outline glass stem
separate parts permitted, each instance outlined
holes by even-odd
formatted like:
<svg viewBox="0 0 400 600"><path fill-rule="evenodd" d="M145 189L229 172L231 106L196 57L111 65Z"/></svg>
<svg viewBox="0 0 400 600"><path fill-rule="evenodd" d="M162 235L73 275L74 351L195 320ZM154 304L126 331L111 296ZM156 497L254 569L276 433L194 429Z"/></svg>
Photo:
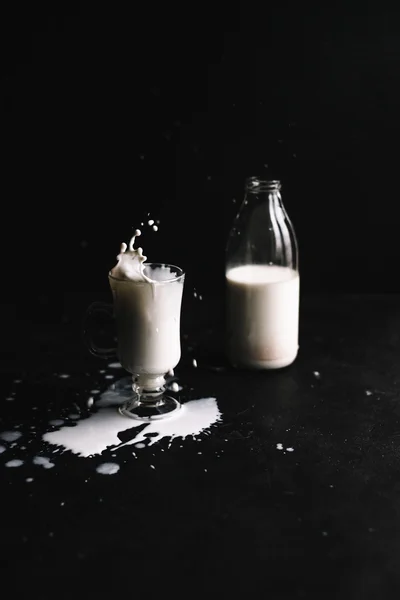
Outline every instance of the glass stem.
<svg viewBox="0 0 400 600"><path fill-rule="evenodd" d="M156 406L160 404L160 398L165 390L165 380L164 375L140 375L133 378L132 390L137 394L139 402L145 403L149 405Z"/></svg>

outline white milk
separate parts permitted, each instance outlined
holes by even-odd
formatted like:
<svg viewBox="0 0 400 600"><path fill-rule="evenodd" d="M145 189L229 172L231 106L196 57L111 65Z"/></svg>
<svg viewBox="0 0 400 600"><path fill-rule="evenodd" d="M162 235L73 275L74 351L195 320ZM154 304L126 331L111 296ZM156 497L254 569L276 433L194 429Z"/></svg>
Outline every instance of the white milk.
<svg viewBox="0 0 400 600"><path fill-rule="evenodd" d="M219 409L216 398L202 398L184 403L179 411L167 419L156 420L151 422L127 418L115 410L115 406L119 406L125 402L126 398L116 393L112 388L104 392L96 405L100 410L77 422L73 427L65 426L56 431L49 431L43 435L43 440L48 443L62 447L82 457L87 457L101 453L107 449L114 451L124 446L133 445L138 449L155 444L166 437L170 437L171 442L177 438L190 438L200 440L200 435L210 433L212 427L222 421L222 415ZM132 435L130 441L122 442L118 434L138 429L136 436ZM41 464L46 468L44 457L36 457L35 464ZM42 459L40 463L36 461Z"/></svg>
<svg viewBox="0 0 400 600"><path fill-rule="evenodd" d="M110 283L113 294L114 308L117 324L118 350L118 356L122 366L129 372L136 375L163 375L178 365L181 355L180 332L180 316L183 288L183 277L176 281L167 281L177 277L167 268L152 268L145 266L144 272L153 282L142 281L117 280L110 277Z"/></svg>
<svg viewBox="0 0 400 600"><path fill-rule="evenodd" d="M181 355L180 334L180 315L184 280L184 276L179 277L166 265L157 265L145 264L146 259L141 248L134 249L135 238L142 233L137 229L128 246L122 243L117 265L110 272L109 279L114 301L114 311L117 323L118 357L123 368L134 375L139 375L139 384L149 390L155 389L164 383L164 375L178 364Z"/></svg>
<svg viewBox="0 0 400 600"><path fill-rule="evenodd" d="M227 333L228 355L233 365L264 369L273 369L285 367L293 362L298 352L299 290L299 273L287 267L260 265L244 265L231 268L226 272L227 288Z"/></svg>

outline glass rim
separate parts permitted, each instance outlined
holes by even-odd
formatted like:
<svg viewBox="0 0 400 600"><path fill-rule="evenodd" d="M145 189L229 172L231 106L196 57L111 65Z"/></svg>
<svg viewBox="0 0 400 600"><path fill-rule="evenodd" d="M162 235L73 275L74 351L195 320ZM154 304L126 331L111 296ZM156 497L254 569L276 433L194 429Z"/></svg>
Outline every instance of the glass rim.
<svg viewBox="0 0 400 600"><path fill-rule="evenodd" d="M169 268L174 270L178 272L174 277L160 281L155 281L153 282L159 284L172 283L178 281L185 277L185 273L183 269L175 265L167 263L151 262L145 262L142 267L160 267ZM150 283L145 280L132 280L119 278L112 275L109 270L108 278L118 282L122 282L128 284L136 284Z"/></svg>

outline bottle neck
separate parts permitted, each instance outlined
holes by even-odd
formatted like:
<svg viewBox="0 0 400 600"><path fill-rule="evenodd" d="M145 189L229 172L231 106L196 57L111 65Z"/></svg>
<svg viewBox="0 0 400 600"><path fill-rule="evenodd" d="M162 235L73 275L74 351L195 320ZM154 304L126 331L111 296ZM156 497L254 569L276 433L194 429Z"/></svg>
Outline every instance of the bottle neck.
<svg viewBox="0 0 400 600"><path fill-rule="evenodd" d="M284 210L281 194L279 189L275 190L261 191L259 192L247 191L245 195L244 204L246 205L248 204L254 207L262 204L266 206L270 211L274 211L279 209Z"/></svg>
<svg viewBox="0 0 400 600"><path fill-rule="evenodd" d="M255 177L251 177L246 181L245 192L245 204L251 203L252 205L256 204L267 203L272 210L274 206L282 206L282 200L280 191L282 186L278 180L262 180Z"/></svg>
<svg viewBox="0 0 400 600"><path fill-rule="evenodd" d="M298 257L297 242L293 227L284 207L280 191L281 187L279 181L268 181L251 178L246 184L244 201L236 217L227 246L227 263L228 267L253 264L260 265L274 265L298 270Z"/></svg>
<svg viewBox="0 0 400 600"><path fill-rule="evenodd" d="M276 192L280 192L281 184L279 180L271 180L261 179L257 177L251 177L246 180L245 188L245 192L258 195L268 193Z"/></svg>

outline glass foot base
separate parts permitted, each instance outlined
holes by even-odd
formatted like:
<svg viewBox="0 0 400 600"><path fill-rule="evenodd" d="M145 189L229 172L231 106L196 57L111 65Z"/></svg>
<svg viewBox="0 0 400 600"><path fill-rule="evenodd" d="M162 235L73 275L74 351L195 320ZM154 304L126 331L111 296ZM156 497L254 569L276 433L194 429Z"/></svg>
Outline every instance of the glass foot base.
<svg viewBox="0 0 400 600"><path fill-rule="evenodd" d="M119 412L123 415L137 420L148 421L158 420L170 417L178 411L181 407L180 403L172 397L163 395L162 397L155 402L143 401L136 397L126 402L119 408Z"/></svg>

